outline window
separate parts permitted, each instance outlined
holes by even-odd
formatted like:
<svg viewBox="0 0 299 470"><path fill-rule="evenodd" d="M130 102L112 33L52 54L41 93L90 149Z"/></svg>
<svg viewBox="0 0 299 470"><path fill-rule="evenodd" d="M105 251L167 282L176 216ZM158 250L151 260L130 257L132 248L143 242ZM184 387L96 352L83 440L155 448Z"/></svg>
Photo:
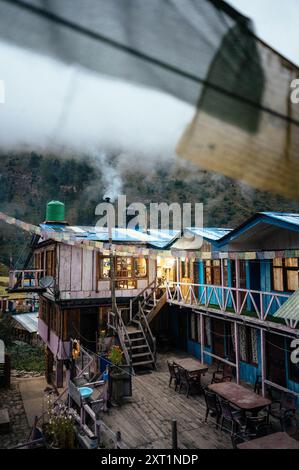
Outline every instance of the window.
<svg viewBox="0 0 299 470"><path fill-rule="evenodd" d="M239 325L240 352L240 357L241 361L254 365L257 365L258 361L257 346L257 330L243 325Z"/></svg>
<svg viewBox="0 0 299 470"><path fill-rule="evenodd" d="M100 275L101 279L109 279L110 277L110 258L108 257L104 257L102 258L101 259L101 268Z"/></svg>
<svg viewBox="0 0 299 470"><path fill-rule="evenodd" d="M34 254L34 267L35 269L39 269L43 270L44 268L44 252L38 252Z"/></svg>
<svg viewBox="0 0 299 470"><path fill-rule="evenodd" d="M189 314L189 340L194 341L200 343L201 334L200 331L200 315L194 312L190 313ZM206 317L203 318L204 322L204 345L207 346L211 346L212 341L211 340L211 322L210 318Z"/></svg>
<svg viewBox="0 0 299 470"><path fill-rule="evenodd" d="M273 290L278 291L296 291L299 287L299 276L298 271L299 269L298 258L284 258L286 259L274 258L272 264L272 286Z"/></svg>
<svg viewBox="0 0 299 470"><path fill-rule="evenodd" d="M147 276L147 260L144 258L134 258L134 265L135 273L136 277L141 278L143 278Z"/></svg>
<svg viewBox="0 0 299 470"><path fill-rule="evenodd" d="M220 260L208 260L206 261L205 262L205 284L212 285L221 285L221 267Z"/></svg>
<svg viewBox="0 0 299 470"><path fill-rule="evenodd" d="M190 263L188 259L184 260L186 261L181 261L181 277L184 278L190 278Z"/></svg>
<svg viewBox="0 0 299 470"><path fill-rule="evenodd" d="M46 275L49 276L54 276L54 268L55 270L54 263L54 250L49 250L47 251L46 252Z"/></svg>
<svg viewBox="0 0 299 470"><path fill-rule="evenodd" d="M141 257L137 258L131 257L115 257L114 262L116 289L132 289L137 288L137 279L139 279L147 277L148 268L147 267L147 259ZM100 266L99 275L100 279L105 280L110 280L110 257L100 257Z"/></svg>
<svg viewBox="0 0 299 470"><path fill-rule="evenodd" d="M224 286L228 286L228 261L229 260L225 259L223 261L223 278Z"/></svg>

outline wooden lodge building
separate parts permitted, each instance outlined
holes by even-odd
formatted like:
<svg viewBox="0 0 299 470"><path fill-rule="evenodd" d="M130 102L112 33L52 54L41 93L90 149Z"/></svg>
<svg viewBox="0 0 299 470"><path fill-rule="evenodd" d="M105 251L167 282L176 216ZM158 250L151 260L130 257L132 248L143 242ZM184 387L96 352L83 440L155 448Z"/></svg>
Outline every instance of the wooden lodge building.
<svg viewBox="0 0 299 470"><path fill-rule="evenodd" d="M296 309L295 292L299 287L299 214L271 213L258 213L234 230L215 228L189 228L182 234L169 231L141 232L137 230L114 229L110 242L107 229L98 230L94 227L73 227L66 224L63 217L48 220L40 226L41 234L33 249L34 270L24 270L23 279L28 271L33 272L40 297L38 329L47 349L47 367L48 377L54 370L54 380L58 386L62 386L63 372L71 353L71 338L79 339L89 351L97 351L99 330L112 330L119 340L126 359L135 367L155 364L156 340L168 339L170 346L184 350L210 364L216 359L234 366L236 381L261 382L263 394L269 386L291 392L299 398L299 365L291 361L292 340L299 337L299 300ZM113 256L116 301L118 313L111 313L111 285L110 274L111 252ZM19 281L17 289L23 289Z"/></svg>

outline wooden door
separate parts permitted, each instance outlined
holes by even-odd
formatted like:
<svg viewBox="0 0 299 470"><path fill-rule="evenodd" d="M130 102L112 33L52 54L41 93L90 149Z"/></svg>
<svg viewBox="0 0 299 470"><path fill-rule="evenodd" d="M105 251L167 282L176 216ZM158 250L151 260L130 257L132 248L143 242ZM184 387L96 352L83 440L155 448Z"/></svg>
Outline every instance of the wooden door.
<svg viewBox="0 0 299 470"><path fill-rule="evenodd" d="M225 349L224 345L225 341L225 325L224 321L216 319L213 318L211 322L212 328L212 335L213 353L218 356L223 357L225 356Z"/></svg>
<svg viewBox="0 0 299 470"><path fill-rule="evenodd" d="M274 383L282 386L286 386L286 371L285 350L284 337L280 335L270 333L266 333L265 337L266 341L266 375L268 380Z"/></svg>

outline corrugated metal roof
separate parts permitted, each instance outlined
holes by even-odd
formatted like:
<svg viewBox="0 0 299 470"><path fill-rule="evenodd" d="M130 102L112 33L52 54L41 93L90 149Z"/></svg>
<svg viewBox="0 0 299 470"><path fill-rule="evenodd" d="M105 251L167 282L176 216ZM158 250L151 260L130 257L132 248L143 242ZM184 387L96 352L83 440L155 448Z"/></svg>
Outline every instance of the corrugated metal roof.
<svg viewBox="0 0 299 470"><path fill-rule="evenodd" d="M14 320L20 324L25 329L30 333L34 333L38 331L38 312L34 312L36 313L25 313L14 315L12 316Z"/></svg>
<svg viewBox="0 0 299 470"><path fill-rule="evenodd" d="M299 289L293 293L273 315L275 317L292 320L298 320L299 322Z"/></svg>
<svg viewBox="0 0 299 470"><path fill-rule="evenodd" d="M170 244L180 235L180 231L176 230L148 230L148 232L144 232L127 228L114 228L112 231L112 239L115 243L120 242L125 243L148 244L160 248L164 248ZM107 242L109 241L109 236L107 227L87 226L72 226L56 224L41 224L40 227L48 233L56 233L68 235L71 239L80 240L88 239L87 240Z"/></svg>
<svg viewBox="0 0 299 470"><path fill-rule="evenodd" d="M280 221L289 223L295 225L299 226L299 214L297 213L276 212L261 212L261 214L263 214L274 219L280 220Z"/></svg>
<svg viewBox="0 0 299 470"><path fill-rule="evenodd" d="M168 246L173 244L174 242L181 234L180 230L170 230L161 229L157 230L148 230L149 236L153 239L147 243L152 246L163 249L167 247Z"/></svg>
<svg viewBox="0 0 299 470"><path fill-rule="evenodd" d="M226 228L206 227L201 228L195 227L187 227L186 230L190 231L190 232L207 240L216 241L220 239L232 231L232 229Z"/></svg>

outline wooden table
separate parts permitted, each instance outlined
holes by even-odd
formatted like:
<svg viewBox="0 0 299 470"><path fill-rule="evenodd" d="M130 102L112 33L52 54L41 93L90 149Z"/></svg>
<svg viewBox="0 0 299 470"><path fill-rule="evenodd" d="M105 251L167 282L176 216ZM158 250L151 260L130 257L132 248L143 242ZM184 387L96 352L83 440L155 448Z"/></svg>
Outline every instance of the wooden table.
<svg viewBox="0 0 299 470"><path fill-rule="evenodd" d="M176 358L173 358L174 365L175 364L189 372L191 374L199 374L197 375L203 374L208 371L208 365L204 364L197 360L192 358L184 358L180 359Z"/></svg>
<svg viewBox="0 0 299 470"><path fill-rule="evenodd" d="M244 387L233 382L221 382L223 383L212 384L208 386L209 389L229 402L233 405L239 408L244 411L250 411L256 413L271 404L270 400L260 396Z"/></svg>
<svg viewBox="0 0 299 470"><path fill-rule="evenodd" d="M248 441L237 445L237 449L299 449L299 441L294 439L284 432L277 432L272 434Z"/></svg>

